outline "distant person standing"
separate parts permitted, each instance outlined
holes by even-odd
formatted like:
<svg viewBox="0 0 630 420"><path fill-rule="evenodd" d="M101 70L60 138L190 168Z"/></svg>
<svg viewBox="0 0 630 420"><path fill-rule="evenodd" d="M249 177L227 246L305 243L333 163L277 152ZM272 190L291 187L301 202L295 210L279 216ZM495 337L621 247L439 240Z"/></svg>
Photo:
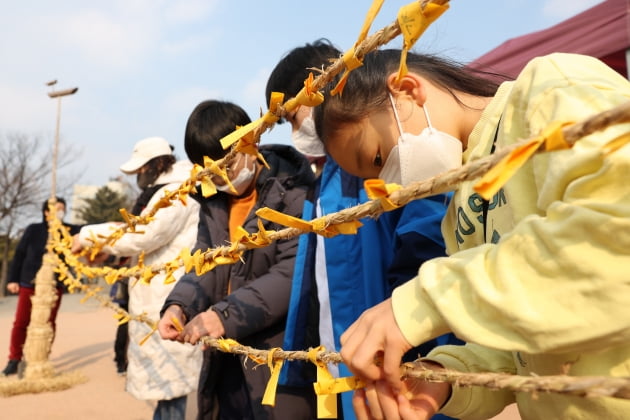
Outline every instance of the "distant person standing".
<svg viewBox="0 0 630 420"><path fill-rule="evenodd" d="M196 390L203 354L197 346L161 340L157 333L152 335L141 345L142 340L152 331L148 326L140 322L131 322L128 327L129 337L127 356L126 391L139 400L158 400L153 420L185 420L187 394ZM126 234L114 243L103 248L103 252L111 255L132 257L133 264L143 252L145 266L163 264L172 260L185 248L192 248L196 241L199 216L199 204L194 200L188 200L186 205L178 200L157 212L149 224L136 227L143 234ZM146 214L164 196L165 190L174 191L188 178L193 164L187 160L176 161L172 146L162 137L149 137L137 142L129 160L119 168L123 173L137 176L137 185L142 191L131 212L136 215ZM128 286L128 306L130 315L146 314L150 319L159 319L159 312L166 298L184 272L185 268L181 267L172 274L177 282L165 283L165 273L157 274L148 285L135 278L130 278ZM92 244L91 238L108 235L122 226L118 221L84 226L75 238L72 249L74 253Z"/></svg>
<svg viewBox="0 0 630 420"><path fill-rule="evenodd" d="M23 355L23 348L26 340L27 330L30 322L32 305L31 298L35 292L35 278L42 264L48 238L48 227L49 205L47 199L42 206L43 222L31 224L26 228L18 244L9 269L7 288L9 292L18 295L15 318L10 338L9 355L9 361L2 372L3 376L16 374ZM56 294L57 298L51 311L49 321L54 332L56 328L56 318L61 302L64 286L55 273L57 280ZM56 214L58 219L62 221L65 215L66 203L62 197L56 197ZM79 226L64 223L72 235L78 232Z"/></svg>

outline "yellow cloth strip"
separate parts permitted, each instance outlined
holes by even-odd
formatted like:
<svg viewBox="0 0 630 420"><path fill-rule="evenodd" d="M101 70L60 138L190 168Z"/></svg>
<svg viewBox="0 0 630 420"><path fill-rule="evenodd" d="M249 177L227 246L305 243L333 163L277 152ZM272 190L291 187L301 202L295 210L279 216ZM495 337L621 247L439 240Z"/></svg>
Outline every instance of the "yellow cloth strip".
<svg viewBox="0 0 630 420"><path fill-rule="evenodd" d="M324 101L324 97L322 93L313 88L314 77L312 73L308 73L310 74L304 82L304 86L294 97L289 99L284 105L285 112L290 112L298 109L302 105L312 107L318 106Z"/></svg>
<svg viewBox="0 0 630 420"><path fill-rule="evenodd" d="M328 238L333 237L339 234L356 234L358 230L362 225L361 221L356 220L340 223L333 225L327 225L325 219L316 219L311 222L313 232Z"/></svg>
<svg viewBox="0 0 630 420"><path fill-rule="evenodd" d="M270 112L275 114L276 113L279 106L283 104L284 98L284 93L280 92L272 92L270 96L270 101L269 106L268 108Z"/></svg>
<svg viewBox="0 0 630 420"><path fill-rule="evenodd" d="M345 66L345 71L338 83L330 92L331 96L334 96L342 93L348 78L351 71L361 66L363 62L356 57L356 47L366 38L370 28L376 16L380 10L385 0L374 0L371 5L358 38L356 42L352 48L345 52L342 58Z"/></svg>
<svg viewBox="0 0 630 420"><path fill-rule="evenodd" d="M449 8L448 4L441 5L429 3L423 8L420 1L414 1L414 2L400 8L397 18L404 40L397 82L408 72L406 62L407 53L427 28Z"/></svg>
<svg viewBox="0 0 630 420"><path fill-rule="evenodd" d="M158 327L157 323L154 323L151 328L151 330L139 343L140 346L144 345L158 328Z"/></svg>
<svg viewBox="0 0 630 420"><path fill-rule="evenodd" d="M170 319L173 324L173 325L177 331L181 333L184 329L183 327L179 321L176 317L172 316Z"/></svg>
<svg viewBox="0 0 630 420"><path fill-rule="evenodd" d="M128 322L131 319L129 315L127 314L119 313L115 313L114 316L114 318L118 320L118 325L121 325Z"/></svg>
<svg viewBox="0 0 630 420"><path fill-rule="evenodd" d="M227 174L226 168L220 166L213 160L207 156L204 156L203 160L204 164L204 169L209 170L212 174L220 177L231 189L235 191L235 190ZM205 197L209 197L213 195L217 192L215 184L212 181L210 177L203 177L201 181L202 191L202 195Z"/></svg>
<svg viewBox="0 0 630 420"><path fill-rule="evenodd" d="M370 28L376 16L379 12L385 0L374 0L371 5L367 13L363 26L361 30L357 41L355 45L360 44L367 36Z"/></svg>
<svg viewBox="0 0 630 420"><path fill-rule="evenodd" d="M482 196L485 200L490 200L514 174L541 146L544 146L544 150L548 151L566 149L571 147L564 138L562 127L573 124L570 122L552 122L539 136L529 141L515 149L511 152L486 173L482 177L474 186L474 190Z"/></svg>
<svg viewBox="0 0 630 420"><path fill-rule="evenodd" d="M235 250L239 244L244 244L251 248L260 248L269 245L271 241L268 236L268 232L265 230L261 220L259 218L258 222L259 232L250 235L242 226L238 227L235 236L235 240L232 246Z"/></svg>
<svg viewBox="0 0 630 420"><path fill-rule="evenodd" d="M278 92L273 92L270 99L269 111L258 119L240 127L220 140L222 147L226 149L238 141L253 133L253 131L264 123L275 123L280 118L270 111L275 111L281 103L284 97L284 95ZM249 153L259 158L264 163L266 167L269 167L267 163L258 152L257 149L255 151L247 146L249 146L254 143L252 136L250 139L245 141L240 147L241 151L244 153Z"/></svg>
<svg viewBox="0 0 630 420"><path fill-rule="evenodd" d="M315 391L317 395L337 394L358 389L365 387L365 384L359 379L355 377L344 377L342 378L332 378L332 380L323 379L314 384Z"/></svg>
<svg viewBox="0 0 630 420"><path fill-rule="evenodd" d="M384 210L389 211L401 207L391 201L388 197L391 193L402 188L402 186L393 183L387 184L382 179L368 179L364 181L364 187L369 199L374 200L379 199L380 202Z"/></svg>
<svg viewBox="0 0 630 420"><path fill-rule="evenodd" d="M262 154L258 151L257 144L254 138L254 132L248 133L239 140L235 147L236 151L249 154L255 157L264 164L267 169L271 169L269 165L264 158Z"/></svg>
<svg viewBox="0 0 630 420"><path fill-rule="evenodd" d="M335 394L317 394L317 412L318 418L337 418L337 398ZM334 381L334 379L330 373L325 363L321 361L317 360L317 354L321 351L325 351L324 346L317 346L319 347L308 349L307 356L310 362L316 365L317 369L317 382L313 386L317 389L317 383Z"/></svg>
<svg viewBox="0 0 630 420"><path fill-rule="evenodd" d="M341 234L356 234L359 227L363 225L357 220L350 221L330 226L325 224L325 220L317 219L311 222L279 212L269 208L265 207L256 211L256 215L260 217L283 226L295 228L309 232L313 232L328 238Z"/></svg>
<svg viewBox="0 0 630 420"><path fill-rule="evenodd" d="M141 278L141 282L145 285L149 285L154 276L158 273L154 273L152 269L148 267L143 270Z"/></svg>
<svg viewBox="0 0 630 420"><path fill-rule="evenodd" d="M244 126L237 128L236 130L222 138L220 142L223 148L227 149L247 134L255 130L259 126L263 123L264 119L263 117L249 123Z"/></svg>
<svg viewBox="0 0 630 420"><path fill-rule="evenodd" d="M351 71L359 67L364 63L356 57L355 47L353 47L344 54L342 58L345 66L344 74L335 87L330 92L331 96L334 96L338 94L341 95Z"/></svg>
<svg viewBox="0 0 630 420"><path fill-rule="evenodd" d="M236 246L232 248L221 252L216 251L209 259L206 259L206 254L199 249L196 250L194 254L191 255L190 250L186 248L183 249L177 257L182 261L185 271L189 273L194 267L196 275L200 275L209 271L220 265L232 264L239 261L242 253ZM226 253L226 256L221 254Z"/></svg>
<svg viewBox="0 0 630 420"><path fill-rule="evenodd" d="M231 352L232 347L235 346L240 346L240 345L236 340L227 338L227 339L223 338L219 338L218 340L217 338L217 344L220 350L224 351L225 352Z"/></svg>
<svg viewBox="0 0 630 420"><path fill-rule="evenodd" d="M271 371L271 375L266 387L262 400L262 404L265 405L275 406L275 401L278 382L280 373L283 363L282 359L277 360L274 364L273 359L273 355L275 351L279 350L279 348L273 348L269 350L267 363Z"/></svg>
<svg viewBox="0 0 630 420"><path fill-rule="evenodd" d="M324 101L324 97L322 93L314 89L313 84L314 78L312 71L304 82L304 86L297 94L293 99L298 105L302 105L312 107L318 106ZM287 104L292 101L290 99Z"/></svg>
<svg viewBox="0 0 630 420"><path fill-rule="evenodd" d="M282 213L267 207L256 210L256 215L260 217L275 223L285 226L299 229L311 232L313 230L311 223L302 219Z"/></svg>

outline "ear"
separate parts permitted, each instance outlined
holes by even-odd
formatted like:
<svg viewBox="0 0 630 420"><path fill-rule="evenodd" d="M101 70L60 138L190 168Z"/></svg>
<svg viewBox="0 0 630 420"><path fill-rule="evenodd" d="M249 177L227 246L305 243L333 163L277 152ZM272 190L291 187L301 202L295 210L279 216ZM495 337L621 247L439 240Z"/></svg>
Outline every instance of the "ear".
<svg viewBox="0 0 630 420"><path fill-rule="evenodd" d="M408 73L398 81L398 72L390 74L387 78L387 86L392 95L396 99L400 97L401 94L404 99L406 97L414 101L418 105L422 107L426 100L426 92L425 85L426 81L414 73Z"/></svg>

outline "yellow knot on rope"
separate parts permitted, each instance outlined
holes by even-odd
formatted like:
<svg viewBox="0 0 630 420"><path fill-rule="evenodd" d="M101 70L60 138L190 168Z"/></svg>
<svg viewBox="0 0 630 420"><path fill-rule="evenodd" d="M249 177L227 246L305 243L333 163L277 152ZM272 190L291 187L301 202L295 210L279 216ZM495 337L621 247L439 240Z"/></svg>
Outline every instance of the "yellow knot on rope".
<svg viewBox="0 0 630 420"><path fill-rule="evenodd" d="M256 211L257 216L278 224L308 232L312 232L328 238L333 237L339 234L357 234L358 228L362 225L360 221L356 220L330 225L324 218L319 218L309 222L299 218L285 214L266 207Z"/></svg>
<svg viewBox="0 0 630 420"><path fill-rule="evenodd" d="M279 359L274 362L273 357L274 353L281 349L277 348L273 348L268 351L267 364L270 367L271 375L265 390L262 400L262 404L266 405L275 406L275 401L277 388L279 377L280 372L283 364L283 359Z"/></svg>
<svg viewBox="0 0 630 420"><path fill-rule="evenodd" d="M487 200L491 199L514 174L520 168L528 161L533 154L543 147L545 151L558 150L570 148L571 146L565 139L562 131L563 127L573 124L572 122L560 122L556 121L548 125L540 135L518 147L512 151L487 172L481 178L474 186L474 190Z"/></svg>
<svg viewBox="0 0 630 420"><path fill-rule="evenodd" d="M423 7L420 1L415 1L400 8L397 18L404 40L398 76L397 77L397 83L406 75L408 71L406 63L407 53L427 28L449 8L448 4L440 5L432 3L428 3Z"/></svg>
<svg viewBox="0 0 630 420"><path fill-rule="evenodd" d="M401 189L403 187L394 183L386 184L384 180L378 179L368 179L364 181L364 186L366 193L371 200L376 200L377 198L385 211L390 211L399 207L401 207L389 199L389 195L393 192Z"/></svg>

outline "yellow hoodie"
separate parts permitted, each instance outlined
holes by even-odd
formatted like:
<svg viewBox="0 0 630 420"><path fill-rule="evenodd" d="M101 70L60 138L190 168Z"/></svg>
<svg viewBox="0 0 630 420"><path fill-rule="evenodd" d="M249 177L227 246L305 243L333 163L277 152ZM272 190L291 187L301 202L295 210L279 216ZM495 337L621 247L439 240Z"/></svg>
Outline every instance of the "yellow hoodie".
<svg viewBox="0 0 630 420"><path fill-rule="evenodd" d="M570 366L569 375L630 376L630 145L605 157L601 145L630 129L628 123L582 138L572 149L536 155L490 200L484 233L481 198L472 189L474 182L463 183L455 194L442 225L449 257L430 260L421 267L417 277L394 291L392 303L396 320L407 340L415 345L451 330L470 344L463 347L446 346L435 349L427 357L453 369L476 372L494 371L528 375L554 375L563 373L563 366ZM577 121L630 100L630 83L595 58L570 54L555 54L532 60L514 82L503 83L472 132L463 158L467 161L490 154L498 123L496 149L538 134L553 121ZM485 419L501 411L506 404L516 401L523 419L630 419L630 401L607 398L583 398L550 394L539 395L454 387L452 397L442 409L443 414L464 419Z"/></svg>

